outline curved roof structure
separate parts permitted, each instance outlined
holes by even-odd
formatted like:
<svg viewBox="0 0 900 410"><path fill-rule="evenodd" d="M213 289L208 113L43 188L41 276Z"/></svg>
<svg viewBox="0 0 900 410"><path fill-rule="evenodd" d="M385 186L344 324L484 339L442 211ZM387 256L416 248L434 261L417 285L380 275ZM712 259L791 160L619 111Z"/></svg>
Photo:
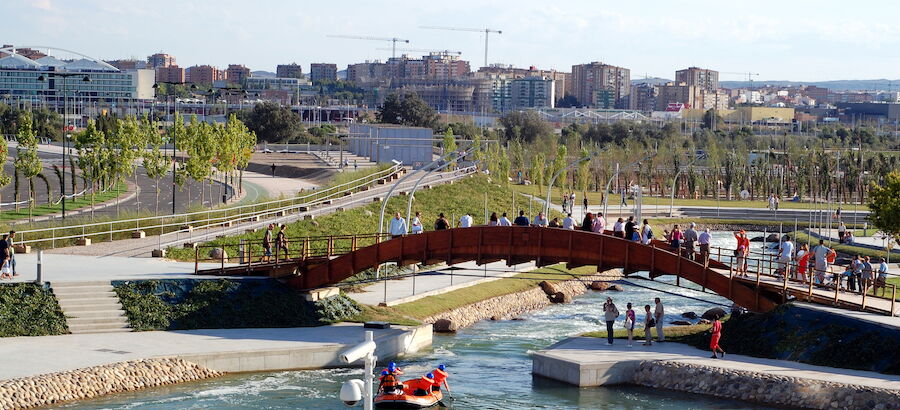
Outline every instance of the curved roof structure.
<svg viewBox="0 0 900 410"><path fill-rule="evenodd" d="M86 70L107 71L120 71L115 67L102 61L94 61L84 58L82 58L66 64L62 67L67 70L76 71Z"/></svg>
<svg viewBox="0 0 900 410"><path fill-rule="evenodd" d="M39 69L43 67L58 67L67 70L78 71L82 70L103 71L112 71L117 72L121 70L99 59L94 58L81 53L55 47L43 46L15 46L0 48L0 52L10 54L0 60L0 68L18 68ZM44 57L35 61L16 53L16 49L23 49L26 48L37 49L55 50L76 55L82 58L70 62L66 62L51 56Z"/></svg>
<svg viewBox="0 0 900 410"><path fill-rule="evenodd" d="M59 67L63 66L67 64L67 62L63 61L51 56L46 56L36 60L35 61L46 67Z"/></svg>
<svg viewBox="0 0 900 410"><path fill-rule="evenodd" d="M42 67L42 65L32 60L20 55L16 54L11 54L5 57L0 58L0 68L15 69L38 69Z"/></svg>

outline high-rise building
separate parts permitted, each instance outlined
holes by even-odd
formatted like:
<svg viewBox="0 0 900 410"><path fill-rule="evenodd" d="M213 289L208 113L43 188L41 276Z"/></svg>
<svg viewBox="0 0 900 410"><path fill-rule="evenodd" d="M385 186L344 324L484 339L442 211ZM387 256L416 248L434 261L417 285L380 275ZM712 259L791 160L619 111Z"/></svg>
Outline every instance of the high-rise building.
<svg viewBox="0 0 900 410"><path fill-rule="evenodd" d="M150 68L168 67L176 65L176 61L174 56L167 54L161 53L157 53L147 57L147 61Z"/></svg>
<svg viewBox="0 0 900 410"><path fill-rule="evenodd" d="M324 63L312 63L310 67L310 80L314 82L323 81L336 81L337 77L337 68L336 64Z"/></svg>
<svg viewBox="0 0 900 410"><path fill-rule="evenodd" d="M281 64L277 65L276 70L276 78L302 78L302 66L295 63L289 64Z"/></svg>
<svg viewBox="0 0 900 410"><path fill-rule="evenodd" d="M699 87L681 82L680 83L668 82L657 87L658 91L656 106L656 111L664 111L671 104L676 103L683 104L688 108L703 108L703 99L701 91Z"/></svg>
<svg viewBox="0 0 900 410"><path fill-rule="evenodd" d="M464 76L470 72L470 66L469 62L461 59L460 56L451 54L446 52L432 52L422 58L425 64L426 74L429 78L442 79L449 79L458 78Z"/></svg>
<svg viewBox="0 0 900 410"><path fill-rule="evenodd" d="M684 83L690 86L695 86L700 89L711 92L715 92L719 87L719 72L714 70L706 69L695 67L690 67L686 69L676 71L675 82L678 83Z"/></svg>
<svg viewBox="0 0 900 410"><path fill-rule="evenodd" d="M245 83L246 79L250 77L251 72L249 68L241 64L230 64L226 70L225 78L224 78L227 82L242 85Z"/></svg>
<svg viewBox="0 0 900 410"><path fill-rule="evenodd" d="M656 110L657 100L659 91L655 84L647 83L640 83L632 86L632 89L630 95L630 103L629 107L631 110L635 110L647 112Z"/></svg>
<svg viewBox="0 0 900 410"><path fill-rule="evenodd" d="M215 67L208 65L200 65L189 67L186 72L186 81L195 84L211 84L217 81L221 81L225 79L224 71L219 70Z"/></svg>
<svg viewBox="0 0 900 410"><path fill-rule="evenodd" d="M382 80L388 78L387 74L388 70L387 65L379 60L375 60L373 61L367 61L363 63L349 64L347 70L347 80L360 84Z"/></svg>
<svg viewBox="0 0 900 410"><path fill-rule="evenodd" d="M588 64L574 65L572 69L573 94L580 104L601 108L627 108L629 95L631 87L630 80L630 69L614 66L599 62L593 62Z"/></svg>
<svg viewBox="0 0 900 410"><path fill-rule="evenodd" d="M159 67L155 69L155 78L157 82L178 83L184 83L186 80L185 73L185 69L177 66L176 64L172 66L164 67Z"/></svg>
<svg viewBox="0 0 900 410"><path fill-rule="evenodd" d="M718 89L713 91L701 90L700 91L702 98L702 107L704 110L715 109L720 111L728 109L730 100L728 94L723 90Z"/></svg>
<svg viewBox="0 0 900 410"><path fill-rule="evenodd" d="M548 77L538 76L533 76L511 81L510 86L511 108L515 109L555 107L555 82Z"/></svg>
<svg viewBox="0 0 900 410"><path fill-rule="evenodd" d="M511 79L522 78L533 76L541 76L551 78L554 82L555 95L554 97L557 101L572 93L572 88L571 73L563 72L552 70L539 69L534 66L527 68L516 68L510 65L496 64L492 64L489 66L479 68L478 73L501 74L507 76Z"/></svg>

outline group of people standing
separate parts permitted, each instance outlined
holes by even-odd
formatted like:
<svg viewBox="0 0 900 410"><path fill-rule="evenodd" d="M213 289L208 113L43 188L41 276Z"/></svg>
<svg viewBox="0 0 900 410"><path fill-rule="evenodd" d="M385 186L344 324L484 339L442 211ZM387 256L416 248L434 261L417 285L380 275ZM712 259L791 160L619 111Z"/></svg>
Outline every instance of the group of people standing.
<svg viewBox="0 0 900 410"><path fill-rule="evenodd" d="M644 306L644 315L643 320L645 335L645 341L643 345L648 346L652 345L652 329L656 328L657 341L661 342L665 341L663 326L664 308L660 298L654 298L655 308L654 306L652 313L650 304ZM606 345L613 345L614 336L614 324L620 313L613 301L611 297L607 297L606 301L603 306L603 315L607 331L607 341ZM633 347L634 331L637 321L637 317L635 312L632 308L632 303L628 302L626 306L624 325L628 338L627 347Z"/></svg>
<svg viewBox="0 0 900 410"><path fill-rule="evenodd" d="M574 213L574 205L576 200L576 196L575 192L571 192L567 194L564 193L562 197L562 211L565 213ZM587 212L588 204L588 199L587 195L584 191L582 194L582 200L583 210Z"/></svg>
<svg viewBox="0 0 900 410"><path fill-rule="evenodd" d="M0 262L0 280L7 279L12 280L14 277L19 276L16 270L14 242L16 231L12 230L7 234L3 234L0 240L0 258L2 258L2 262Z"/></svg>

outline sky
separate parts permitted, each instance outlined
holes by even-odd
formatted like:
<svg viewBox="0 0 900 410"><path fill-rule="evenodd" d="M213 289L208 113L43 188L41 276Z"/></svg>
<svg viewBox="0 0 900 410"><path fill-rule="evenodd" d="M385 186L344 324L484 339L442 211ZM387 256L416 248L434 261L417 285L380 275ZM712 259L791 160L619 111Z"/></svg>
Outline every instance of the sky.
<svg viewBox="0 0 900 410"><path fill-rule="evenodd" d="M425 29L421 26L441 26L503 30L489 37L489 62L570 71L572 65L597 61L630 68L633 79L648 77L674 78L675 70L695 65L720 71L720 80L746 80L748 72L760 74L752 79L809 81L900 78L900 23L900 0L870 0L857 3L840 0L763 0L734 2L698 0L661 1L651 0L521 0L517 1L473 0L367 0L315 1L303 0L5 0L0 3L0 43L49 46L72 50L100 59L144 58L158 51L173 54L180 66L244 64L254 70L275 71L276 64L297 62L308 72L309 62L330 62L343 69L350 63L391 57L390 42L332 38L327 35L395 37L411 40L397 47L460 51L474 69L484 62L484 33Z"/></svg>

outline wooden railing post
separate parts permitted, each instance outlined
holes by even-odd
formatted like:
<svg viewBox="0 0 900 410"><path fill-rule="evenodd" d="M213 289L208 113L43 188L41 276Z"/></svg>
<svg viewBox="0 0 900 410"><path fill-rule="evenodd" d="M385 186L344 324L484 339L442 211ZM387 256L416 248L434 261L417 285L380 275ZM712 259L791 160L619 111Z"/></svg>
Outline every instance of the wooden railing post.
<svg viewBox="0 0 900 410"><path fill-rule="evenodd" d="M810 302L811 300L813 289L813 284L814 280L811 279L813 279L811 276L808 286L807 302Z"/></svg>
<svg viewBox="0 0 900 410"><path fill-rule="evenodd" d="M304 237L302 252L301 258L305 260L309 257L310 249L310 241L309 237Z"/></svg>
<svg viewBox="0 0 900 410"><path fill-rule="evenodd" d="M195 247L195 272L193 273L197 274L199 270L199 247Z"/></svg>
<svg viewBox="0 0 900 410"><path fill-rule="evenodd" d="M357 236L355 235L353 235L351 239L351 252L355 252L357 248Z"/></svg>
<svg viewBox="0 0 900 410"><path fill-rule="evenodd" d="M837 281L833 281L835 290L834 297L834 303L833 301L834 306L838 306L839 296L840 280L838 279ZM835 277L839 278L839 276L835 275Z"/></svg>

